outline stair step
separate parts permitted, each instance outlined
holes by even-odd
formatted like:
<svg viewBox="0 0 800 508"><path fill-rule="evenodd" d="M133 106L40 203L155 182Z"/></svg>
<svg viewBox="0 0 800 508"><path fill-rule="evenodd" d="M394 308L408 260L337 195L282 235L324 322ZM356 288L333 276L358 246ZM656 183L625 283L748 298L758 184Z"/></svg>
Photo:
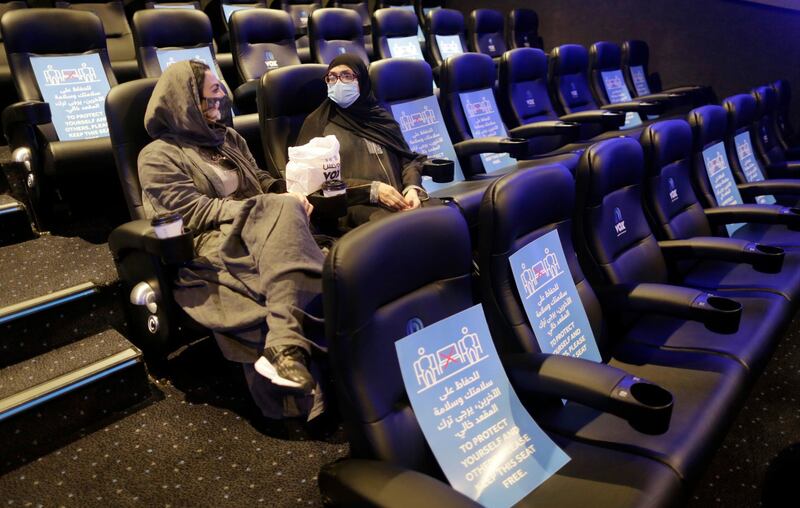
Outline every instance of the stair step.
<svg viewBox="0 0 800 508"><path fill-rule="evenodd" d="M12 197L6 194L0 194L0 246L22 242L34 238L35 234L31 226L30 218L27 210L24 205Z"/></svg>
<svg viewBox="0 0 800 508"><path fill-rule="evenodd" d="M83 298L96 294L99 290L97 286L91 282L85 282L80 284L49 293L45 295L32 298L4 307L0 308L0 325L38 312L39 312Z"/></svg>
<svg viewBox="0 0 800 508"><path fill-rule="evenodd" d="M58 446L75 435L78 430L105 422L114 415L149 398L151 392L141 352L116 331L110 329L0 370L0 436L0 455L3 459L0 471L10 469Z"/></svg>

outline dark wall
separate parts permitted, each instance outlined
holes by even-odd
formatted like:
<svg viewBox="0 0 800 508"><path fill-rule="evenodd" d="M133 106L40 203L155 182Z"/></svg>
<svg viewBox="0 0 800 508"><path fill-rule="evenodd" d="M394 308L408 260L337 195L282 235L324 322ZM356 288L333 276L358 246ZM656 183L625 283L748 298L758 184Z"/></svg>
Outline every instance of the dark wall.
<svg viewBox="0 0 800 508"><path fill-rule="evenodd" d="M490 7L506 12L513 8L524 7L536 10L540 19L540 33L544 39L545 50L566 43L590 44L600 40L622 41L626 39L642 39L649 42L651 57L651 69L659 72L665 86L696 83L712 85L720 99L781 77L789 79L794 88L793 118L800 116L800 37L800 12L732 0L496 0L489 1L460 0L448 2L468 15L472 9Z"/></svg>

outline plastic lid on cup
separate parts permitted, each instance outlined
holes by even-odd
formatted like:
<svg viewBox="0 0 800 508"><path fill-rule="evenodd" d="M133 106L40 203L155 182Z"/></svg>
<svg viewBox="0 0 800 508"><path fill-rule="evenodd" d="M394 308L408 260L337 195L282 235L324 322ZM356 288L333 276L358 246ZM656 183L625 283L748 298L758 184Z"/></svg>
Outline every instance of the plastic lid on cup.
<svg viewBox="0 0 800 508"><path fill-rule="evenodd" d="M154 227L172 223L178 221L182 221L182 217L180 213L174 212L168 213L163 213L156 216L151 220L151 225Z"/></svg>

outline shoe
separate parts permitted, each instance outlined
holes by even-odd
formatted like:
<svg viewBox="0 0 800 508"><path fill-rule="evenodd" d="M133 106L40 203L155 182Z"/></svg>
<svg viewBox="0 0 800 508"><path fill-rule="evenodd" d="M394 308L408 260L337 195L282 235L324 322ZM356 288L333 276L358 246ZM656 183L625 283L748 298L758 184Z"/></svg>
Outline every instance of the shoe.
<svg viewBox="0 0 800 508"><path fill-rule="evenodd" d="M316 386L316 382L307 368L308 359L307 354L303 349L297 346L266 347L260 359L255 363L254 367L257 372L268 379L274 384L283 387L299 390L306 394L311 394Z"/></svg>

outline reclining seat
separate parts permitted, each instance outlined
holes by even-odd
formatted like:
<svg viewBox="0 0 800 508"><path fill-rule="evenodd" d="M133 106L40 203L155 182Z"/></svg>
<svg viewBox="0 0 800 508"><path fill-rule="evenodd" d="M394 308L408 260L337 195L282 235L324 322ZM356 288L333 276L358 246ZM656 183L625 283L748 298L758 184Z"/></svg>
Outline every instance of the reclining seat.
<svg viewBox="0 0 800 508"><path fill-rule="evenodd" d="M295 44L295 28L290 16L285 12L272 9L250 9L238 13L231 18L230 27L232 56L242 84L233 91L235 102L247 111L257 111L256 98L259 80L264 73L288 65L300 65L300 61Z"/></svg>
<svg viewBox="0 0 800 508"><path fill-rule="evenodd" d="M619 129L632 136L637 136L641 133L640 123L636 123L636 113L641 113L649 115L658 114L662 111L663 107L659 104L646 101L625 101L612 104L599 105L593 96L587 75L588 63L588 51L583 46L575 44L568 44L554 48L549 55L548 64L548 76L551 92L556 103L566 114L599 109L622 112L633 115L626 118L627 122ZM594 137L597 133L597 128L585 130L585 137Z"/></svg>
<svg viewBox="0 0 800 508"><path fill-rule="evenodd" d="M17 101L11 71L9 67L4 44L2 39L2 35L0 32L0 92L3 98L0 108L4 109L9 104ZM0 17L8 11L27 8L27 4L21 0L9 1L11 2L0 3Z"/></svg>
<svg viewBox="0 0 800 508"><path fill-rule="evenodd" d="M746 383L747 372L737 361L713 353L659 349L620 334L609 334L599 300L580 268L573 244L573 223L575 183L571 174L562 167L551 166L539 169L515 172L496 180L487 191L481 205L481 225L479 235L479 259L481 298L499 353L542 353L533 328L539 326L529 321L508 259L521 248L553 231L557 232L579 299L577 304L585 310L591 330L582 331L587 342L594 335L603 363L655 383L672 393L674 398L673 415L668 431L660 436L633 432L618 417L600 412L574 402L563 403L559 400L538 403L531 411L541 425L548 430L592 444L623 449L659 460L673 468L687 485L691 485L724 435ZM671 287L655 283L648 289L662 293L663 302L659 305L657 296L649 309L641 308L640 320L665 323L664 332L673 340L699 340L707 331L697 324L680 318L660 317L656 306L666 303ZM578 373L566 371L561 374L576 377ZM570 315L578 327L576 316Z"/></svg>
<svg viewBox="0 0 800 508"><path fill-rule="evenodd" d="M489 55L498 62L501 55L506 52L504 20L503 14L500 11L492 9L475 9L470 13L469 42L472 51Z"/></svg>
<svg viewBox="0 0 800 508"><path fill-rule="evenodd" d="M523 150L512 156L526 161L518 163L502 154L484 154L480 152L480 145L476 144L474 149L460 155L461 166L467 179L479 178L486 173L507 171L535 164L550 163L562 163L573 171L580 156L571 152L553 155L530 152L530 146L537 143L530 140L542 137L566 136L570 140L577 136L579 129L578 125L558 120L538 122L517 127L507 131L498 111L493 88L496 74L493 60L489 56L477 53L468 53L448 58L443 65L440 82L440 97L445 120L454 143L470 140L480 141L489 136L511 137L521 142Z"/></svg>
<svg viewBox="0 0 800 508"><path fill-rule="evenodd" d="M444 8L429 12L427 25L426 40L431 65L434 69L434 75L438 75L438 70L447 58L464 53L469 52L465 37L466 35L464 16L460 11Z"/></svg>
<svg viewBox="0 0 800 508"><path fill-rule="evenodd" d="M289 14L294 22L295 26L296 38L295 42L301 62L305 63L314 62L310 48L309 29L309 25L314 11L321 8L321 3L317 1L299 0L270 0L268 6L273 9L279 9L283 10Z"/></svg>
<svg viewBox="0 0 800 508"><path fill-rule="evenodd" d="M20 101L6 108L3 113L4 132L14 159L25 163L30 173L28 180L34 206L40 202L39 215L46 223L55 218L53 209L64 204L73 211L86 206L94 216L109 216L121 203L118 197L119 187L111 171L113 162L102 100L116 82L106 48L106 40L100 19L92 13L66 9L21 9L7 12L0 21L9 64ZM82 87L91 86L89 102L85 103L86 110L74 114L67 101L54 101L57 95L72 94L73 83ZM58 219L64 218L67 214L57 213ZM31 34L49 34L35 37Z"/></svg>
<svg viewBox="0 0 800 508"><path fill-rule="evenodd" d="M776 177L794 177L800 169L800 149L789 147L788 149L783 146L777 131L777 120L778 98L774 89L768 85L754 88L751 93L757 102L757 107L755 127L755 146L760 158L767 166L767 172Z"/></svg>
<svg viewBox="0 0 800 508"><path fill-rule="evenodd" d="M332 7L343 8L354 10L360 16L362 24L362 31L365 37L365 45L369 58L373 59L373 49L371 35L371 26L372 22L369 7L369 2L361 0L329 0L325 3L324 7L328 8Z"/></svg>
<svg viewBox="0 0 800 508"><path fill-rule="evenodd" d="M353 10L337 8L315 10L311 15L308 27L309 35L309 43L312 62L328 65L338 54L351 53L361 58L365 65L369 65L369 58L366 51L361 20L358 14Z"/></svg>
<svg viewBox="0 0 800 508"><path fill-rule="evenodd" d="M538 35L539 21L538 15L533 9L520 8L510 10L507 18L507 45L509 49L524 48L534 48L543 49L543 39Z"/></svg>
<svg viewBox="0 0 800 508"><path fill-rule="evenodd" d="M622 66L629 89L635 93L635 97L657 93L677 94L687 96L693 106L716 103L716 97L711 87L700 85L680 86L663 89L659 73L649 73L649 45L643 40L629 40L622 43Z"/></svg>
<svg viewBox="0 0 800 508"><path fill-rule="evenodd" d="M663 240L662 249L665 253L676 252L680 249L691 252L691 259L681 259L680 254L672 258L673 273L678 273L682 284L708 289L743 289L774 292L796 303L800 294L800 258L796 252L784 253L782 249L745 240L728 238L726 234L721 236L715 234L691 186L692 134L690 125L685 120L665 120L646 127L640 141L645 153L646 167L646 182L644 188L644 205L657 238Z"/></svg>
<svg viewBox="0 0 800 508"><path fill-rule="evenodd" d="M789 81L785 79L780 79L770 83L777 96L778 107L776 118L778 125L778 135L785 150L798 145L796 138L796 133L791 121L791 89Z"/></svg>
<svg viewBox="0 0 800 508"><path fill-rule="evenodd" d="M784 297L774 294L727 290L723 292L685 288L679 273L669 269L665 259L672 257L669 246L656 241L643 209L644 159L641 144L627 137L598 142L584 152L576 177L575 233L573 238L581 265L590 283L598 292L614 329L624 333L629 339L666 349L692 350L718 354L738 360L754 375L758 374L770 356L777 340L791 317L792 306ZM738 329L710 327L723 333L713 333L698 322L680 322L668 317L641 318L636 301L636 292L645 289L647 293L645 299L656 298L658 303L645 309L678 317L694 319L693 311L699 308L730 319L729 311L741 313ZM626 302L630 302L632 313L625 312ZM659 285L652 293L648 283ZM672 282L680 285L670 287L665 285ZM692 259L677 249L687 259Z"/></svg>
<svg viewBox="0 0 800 508"><path fill-rule="evenodd" d="M418 20L416 34L424 53L426 46L426 41L425 32L423 28L425 25L424 19L420 18L418 6L414 0L378 0L374 2L373 13L380 9L397 8L395 9L404 10L413 13Z"/></svg>
<svg viewBox="0 0 800 508"><path fill-rule="evenodd" d="M181 9L138 10L133 16L133 26L137 49L137 55L142 76L147 78L160 77L163 67L167 67L172 61L198 59L207 63L230 94L230 88L225 81L216 59L211 24L206 14L200 11ZM264 162L261 158L260 137L256 110L240 109L238 103L233 103L233 126L247 141L251 151L262 168ZM242 106L247 107L246 101Z"/></svg>
<svg viewBox="0 0 800 508"><path fill-rule="evenodd" d="M794 208L772 204L745 204L745 200L754 203L756 196L791 194L797 194L797 180L768 180L737 185L732 175L725 174L730 166L724 146L725 134L727 130L727 113L721 106L709 105L692 110L688 117L693 136L692 161L692 183L711 223L716 227L724 226L731 238L737 238L797 251L800 244L800 211ZM717 192L709 177L709 167L714 176Z"/></svg>
<svg viewBox="0 0 800 508"><path fill-rule="evenodd" d="M379 223L366 224L345 236L334 246L324 265L323 286L327 334L336 387L352 457L323 467L318 477L322 496L330 506L430 507L435 506L480 506L452 489L447 483L425 439L405 391L393 342L409 334L409 323L416 320L428 325L473 306L471 248L466 224L458 212L450 207L432 207L405 214L395 214ZM646 505L660 507L679 503L686 495L676 474L662 463L630 453L596 447L551 434L551 438L572 458L569 463L521 501L518 506L554 506L574 508L593 506L633 507ZM621 372L591 363L593 373L601 370L617 381ZM569 358L546 356L547 361L585 362ZM515 383L517 393L524 398L526 390ZM586 390L574 390L575 395L585 395ZM619 432L633 431L626 425ZM419 267L410 271L402 267Z"/></svg>
<svg viewBox="0 0 800 508"><path fill-rule="evenodd" d="M55 7L87 11L96 14L102 21L106 37L107 48L112 67L118 82L123 82L140 78L135 53L133 35L121 0L79 0L75 2L56 0Z"/></svg>
<svg viewBox="0 0 800 508"><path fill-rule="evenodd" d="M559 120L586 125L581 131L599 130L601 134L599 139L578 137L577 141L562 147L570 140L557 137L543 137L530 140L530 144L534 153L559 152L581 150L590 144L602 138L602 132L609 132L615 136L619 135L618 129L624 122L626 113L597 110L584 111L559 117L551 101L547 81L547 55L540 49L522 47L505 52L501 58L497 98L506 125L513 127L542 121Z"/></svg>
<svg viewBox="0 0 800 508"><path fill-rule="evenodd" d="M404 9L377 9L373 14L372 35L372 44L375 60L397 57L425 60L424 54L417 35L418 21L413 13Z"/></svg>

